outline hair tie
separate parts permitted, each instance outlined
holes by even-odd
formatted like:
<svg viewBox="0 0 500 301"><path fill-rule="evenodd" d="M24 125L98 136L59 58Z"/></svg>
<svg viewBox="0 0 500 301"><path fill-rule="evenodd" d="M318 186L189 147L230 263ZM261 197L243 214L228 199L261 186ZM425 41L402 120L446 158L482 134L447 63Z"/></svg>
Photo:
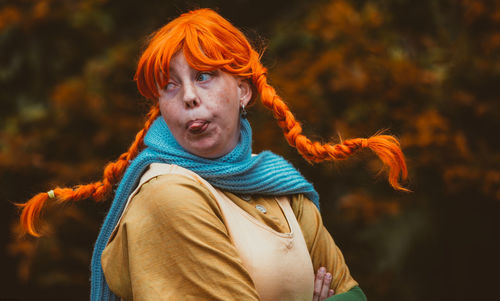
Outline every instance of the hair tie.
<svg viewBox="0 0 500 301"><path fill-rule="evenodd" d="M364 148L368 147L368 139L364 138L362 138L361 143L361 147Z"/></svg>
<svg viewBox="0 0 500 301"><path fill-rule="evenodd" d="M50 199L55 199L55 195L54 190L51 190L47 192L48 195Z"/></svg>

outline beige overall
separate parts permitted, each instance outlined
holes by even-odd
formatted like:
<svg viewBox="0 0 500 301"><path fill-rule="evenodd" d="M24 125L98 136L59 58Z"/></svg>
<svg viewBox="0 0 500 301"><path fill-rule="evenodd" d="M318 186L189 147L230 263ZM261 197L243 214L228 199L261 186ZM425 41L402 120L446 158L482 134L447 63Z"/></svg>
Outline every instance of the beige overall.
<svg viewBox="0 0 500 301"><path fill-rule="evenodd" d="M255 285L257 291L262 300L267 301L292 300L311 300L313 295L314 273L310 256L298 222L286 197L275 198L284 214L289 226L291 233L280 233L257 220L235 204L223 193L193 172L176 165L153 163L141 178L138 186L130 196L126 205L125 209L133 197L144 183L157 176L167 174L180 174L194 179L209 190L217 202L223 215L224 223L228 230L230 237L238 252Z"/></svg>

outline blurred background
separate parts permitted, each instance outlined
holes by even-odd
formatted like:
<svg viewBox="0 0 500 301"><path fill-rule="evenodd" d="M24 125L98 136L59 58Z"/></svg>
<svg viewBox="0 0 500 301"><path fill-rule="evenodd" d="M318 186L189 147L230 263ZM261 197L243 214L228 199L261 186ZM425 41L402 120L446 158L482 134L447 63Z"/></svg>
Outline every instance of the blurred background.
<svg viewBox="0 0 500 301"><path fill-rule="evenodd" d="M246 33L258 49L266 49L262 62L269 67L270 81L303 123L306 134L315 139L337 142L341 139L369 136L383 129L400 138L409 165L411 194L393 191L387 183L379 161L371 152L365 150L347 161L309 165L285 141L271 114L258 103L250 109L249 117L254 129L254 152L269 149L288 158L315 186L320 194L324 222L343 252L352 273L370 300L491 300L498 294L500 203L500 1L474 0L383 0L377 1L343 0L308 1L304 0L163 1L99 0L2 0L0 6L0 247L1 260L0 300L88 300L91 252L101 223L111 202L97 204L90 200L48 208L44 215L44 231L49 234L39 239L19 236L18 213L12 202L24 202L37 193L58 186L72 186L101 179L103 167L126 150L143 123L149 104L137 91L133 77L137 60L149 34L182 12L199 7L214 8Z"/></svg>

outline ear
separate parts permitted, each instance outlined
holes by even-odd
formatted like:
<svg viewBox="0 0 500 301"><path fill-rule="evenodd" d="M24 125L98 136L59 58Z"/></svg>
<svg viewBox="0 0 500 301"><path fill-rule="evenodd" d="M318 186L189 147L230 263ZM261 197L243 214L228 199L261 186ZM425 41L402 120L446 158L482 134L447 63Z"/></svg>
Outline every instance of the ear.
<svg viewBox="0 0 500 301"><path fill-rule="evenodd" d="M252 90L251 85L248 79L244 78L238 78L238 85L239 95L240 105L244 105L246 107L250 101L252 97Z"/></svg>

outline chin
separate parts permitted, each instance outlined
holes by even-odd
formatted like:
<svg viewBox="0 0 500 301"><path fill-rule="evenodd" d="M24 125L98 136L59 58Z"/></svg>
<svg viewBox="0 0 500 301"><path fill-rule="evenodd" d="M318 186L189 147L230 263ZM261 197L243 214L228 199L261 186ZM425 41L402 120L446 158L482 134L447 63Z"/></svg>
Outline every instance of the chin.
<svg viewBox="0 0 500 301"><path fill-rule="evenodd" d="M228 153L223 149L218 148L214 146L211 147L206 145L201 145L196 147L192 147L189 149L187 149L189 152L197 156L204 158L210 159L214 159L223 156Z"/></svg>
<svg viewBox="0 0 500 301"><path fill-rule="evenodd" d="M208 136L201 139L188 141L186 145L181 145L184 149L193 154L200 157L209 159L213 159L221 157L229 153L238 144L227 139L213 139L217 137L212 136Z"/></svg>

